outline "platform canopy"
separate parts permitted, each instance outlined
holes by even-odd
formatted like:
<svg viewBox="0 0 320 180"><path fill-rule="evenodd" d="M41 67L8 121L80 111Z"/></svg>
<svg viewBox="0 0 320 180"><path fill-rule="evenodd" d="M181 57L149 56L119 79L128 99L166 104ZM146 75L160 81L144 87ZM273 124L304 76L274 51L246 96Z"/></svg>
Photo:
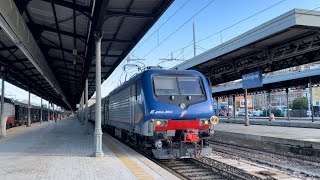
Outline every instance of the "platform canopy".
<svg viewBox="0 0 320 180"><path fill-rule="evenodd" d="M95 92L95 47L93 35L98 31L103 31L102 46L102 80L107 79L113 71L170 5L174 0L0 0L0 19L1 23L0 38L0 65L5 67L6 80L11 83L26 90L30 89L31 92L61 106L74 109L77 103L79 103L85 84L86 77L89 82L89 97ZM22 16L20 18L14 13L19 11ZM15 27L14 22L18 22L19 26ZM40 52L36 49L40 48ZM27 33L30 32L31 36Z"/></svg>
<svg viewBox="0 0 320 180"><path fill-rule="evenodd" d="M308 87L310 82L313 84L317 84L317 87L320 82L320 68L316 68L316 69L307 70L299 72L300 71L290 71L286 73L278 75L270 75L263 77L262 81L263 85L263 87L259 87L250 89L248 89L248 93L262 92L274 90L275 91L279 91L284 90L287 88L301 88L303 89ZM243 94L244 92L241 79L239 81L216 86L217 87L212 87L212 95L215 97L219 97L239 94Z"/></svg>
<svg viewBox="0 0 320 180"><path fill-rule="evenodd" d="M177 69L194 69L201 72L210 79L213 85L229 82L234 80L241 79L243 74L258 71L264 73L271 72L295 66L313 62L320 60L320 12L308 10L294 9L259 26L222 44L207 51L191 59L176 66Z"/></svg>

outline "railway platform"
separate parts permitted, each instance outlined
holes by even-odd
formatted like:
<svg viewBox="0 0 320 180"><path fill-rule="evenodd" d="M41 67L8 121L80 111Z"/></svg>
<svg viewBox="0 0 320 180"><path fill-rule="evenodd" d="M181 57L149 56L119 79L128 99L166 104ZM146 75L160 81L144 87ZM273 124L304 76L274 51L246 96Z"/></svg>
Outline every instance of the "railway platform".
<svg viewBox="0 0 320 180"><path fill-rule="evenodd" d="M273 126L259 125L254 125L246 126L243 124L238 124L224 123L222 122L215 126L215 135L222 136L229 136L247 140L254 140L263 142L267 142L277 144L293 146L297 147L310 148L314 149L318 151L320 150L320 129L308 128L286 127Z"/></svg>
<svg viewBox="0 0 320 180"><path fill-rule="evenodd" d="M107 134L103 134L103 151L105 155L100 158L91 157L93 150L93 133L88 134L84 126L74 116L57 122L52 121L48 122L33 124L30 128L20 127L13 128L8 130L8 137L5 139L0 139L0 179L69 179L149 179L177 179L175 176L141 155L132 150ZM93 132L93 127L90 126L91 132Z"/></svg>
<svg viewBox="0 0 320 180"><path fill-rule="evenodd" d="M313 123L311 119L296 118L291 120L287 120L284 118L276 118L276 120L272 121L270 121L266 118L260 118L252 117L254 118L250 118L250 124L252 125L256 125L275 126L291 127L306 128L311 128L320 129L320 119L317 118ZM235 118L237 119L231 118L229 119L225 117L220 117L220 122L227 123L242 124L246 123L245 122L244 118Z"/></svg>

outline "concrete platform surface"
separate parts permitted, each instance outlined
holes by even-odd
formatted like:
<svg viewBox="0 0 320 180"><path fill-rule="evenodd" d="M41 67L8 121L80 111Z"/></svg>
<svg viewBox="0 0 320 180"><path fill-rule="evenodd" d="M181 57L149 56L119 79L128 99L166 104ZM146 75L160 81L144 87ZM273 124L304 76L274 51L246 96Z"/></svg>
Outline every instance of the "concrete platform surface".
<svg viewBox="0 0 320 180"><path fill-rule="evenodd" d="M219 123L219 124L215 126L215 134L220 135L225 135L232 136L245 139L249 139L268 142L297 146L306 147L311 147L315 149L320 149L320 129L304 128L287 127L271 126L255 125L245 126L241 124Z"/></svg>
<svg viewBox="0 0 320 180"><path fill-rule="evenodd" d="M69 118L56 123L51 121L40 124L34 124L29 128L22 126L8 130L8 137L4 139L0 139L0 180L13 179L69 179L75 179L79 180L84 179L170 179L176 179L173 175L140 155L139 155L107 135L104 135L104 139L103 150L106 156L99 158L90 157L93 151L93 134L88 135L85 131L85 127L75 118Z"/></svg>
<svg viewBox="0 0 320 180"><path fill-rule="evenodd" d="M267 119L252 117L250 119L250 124L253 125L262 125L275 126L292 127L309 128L313 128L320 129L320 120L316 119L315 122L312 122L311 119L302 119L290 120L290 121L282 119L277 119L274 121L270 121ZM242 118L233 119L233 118L228 119L224 117L220 117L220 122L228 123L243 124L244 124L244 119Z"/></svg>

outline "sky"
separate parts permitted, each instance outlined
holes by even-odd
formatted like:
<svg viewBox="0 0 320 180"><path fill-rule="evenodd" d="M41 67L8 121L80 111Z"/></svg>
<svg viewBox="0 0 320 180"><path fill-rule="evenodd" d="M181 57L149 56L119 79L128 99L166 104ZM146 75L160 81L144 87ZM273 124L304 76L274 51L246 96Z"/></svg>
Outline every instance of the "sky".
<svg viewBox="0 0 320 180"><path fill-rule="evenodd" d="M167 10L139 42L111 75L102 85L102 97L106 96L115 88L135 74L139 72L137 66L141 67L146 66L155 66L159 65L165 68L169 68L193 57L193 22L195 26L196 54L200 54L212 48L255 27L276 17L295 8L311 10L314 9L320 11L320 0L225 0L175 0ZM6 87L5 92L7 96L22 100L26 100L29 93L6 82ZM31 104L40 104L40 98L32 94ZM171 55L176 61L160 60L162 59L171 59Z"/></svg>
<svg viewBox="0 0 320 180"><path fill-rule="evenodd" d="M133 75L138 72L137 68L127 64L135 64L139 66L154 66L159 65L166 68L172 67L180 63L193 57L193 22L195 26L196 54L200 54L230 39L295 8L306 9L310 10L313 9L320 10L320 0L228 0L175 0L173 3L163 15L135 47L124 61L118 67L114 72L102 85L102 96L106 96L111 91ZM172 57L178 60L172 61L164 61L160 59L169 59ZM126 71L122 70L125 65ZM127 59L134 59L128 62Z"/></svg>

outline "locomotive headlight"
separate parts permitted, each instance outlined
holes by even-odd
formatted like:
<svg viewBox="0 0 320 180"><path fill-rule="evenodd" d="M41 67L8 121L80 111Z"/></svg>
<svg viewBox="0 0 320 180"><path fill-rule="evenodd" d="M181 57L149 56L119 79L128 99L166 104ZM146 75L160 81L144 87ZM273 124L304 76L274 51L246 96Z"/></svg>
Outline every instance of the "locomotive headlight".
<svg viewBox="0 0 320 180"><path fill-rule="evenodd" d="M210 119L211 124L215 125L218 124L219 120L220 119L216 116L212 116Z"/></svg>
<svg viewBox="0 0 320 180"><path fill-rule="evenodd" d="M209 120L207 119L200 119L200 125L208 125L209 124Z"/></svg>
<svg viewBox="0 0 320 180"><path fill-rule="evenodd" d="M156 123L157 126L160 126L161 125L161 121L159 120L157 120Z"/></svg>
<svg viewBox="0 0 320 180"><path fill-rule="evenodd" d="M163 119L159 120L156 120L156 125L159 126L167 126L168 125L168 121L166 120L161 120Z"/></svg>

